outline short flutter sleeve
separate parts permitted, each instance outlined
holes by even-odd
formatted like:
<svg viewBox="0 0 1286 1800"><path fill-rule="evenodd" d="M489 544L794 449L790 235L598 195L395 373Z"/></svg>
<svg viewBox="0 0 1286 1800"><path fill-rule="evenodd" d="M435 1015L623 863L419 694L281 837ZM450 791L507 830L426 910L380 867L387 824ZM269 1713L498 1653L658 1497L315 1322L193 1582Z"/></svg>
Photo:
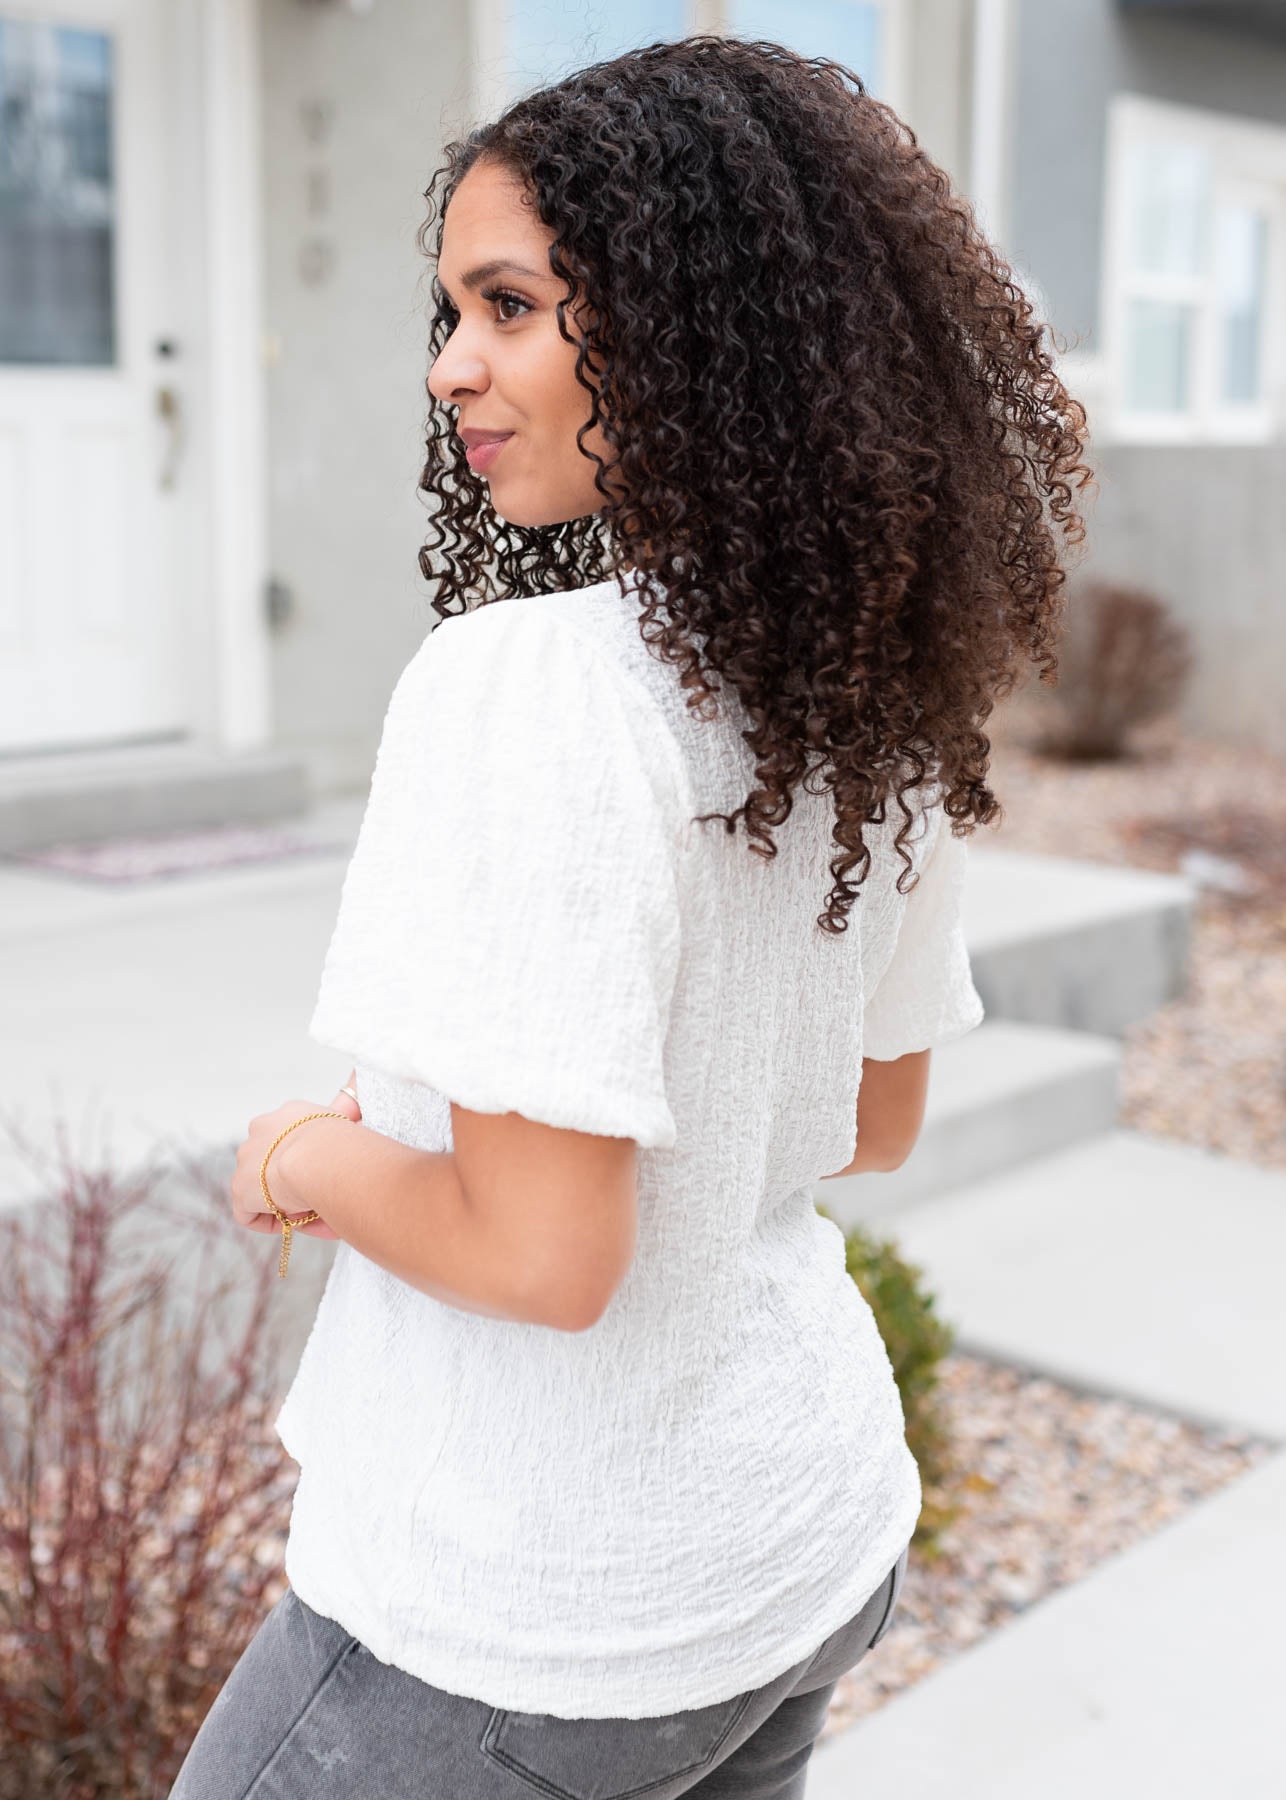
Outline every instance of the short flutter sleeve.
<svg viewBox="0 0 1286 1800"><path fill-rule="evenodd" d="M666 1090L664 1049L680 945L675 751L652 704L603 651L550 611L517 599L490 604L438 626L405 669L389 702L364 818L345 880L309 1036L395 1075L417 1080L472 1111L519 1114L555 1126L635 1139L644 1148L673 1146L677 1130Z"/></svg>
<svg viewBox="0 0 1286 1800"><path fill-rule="evenodd" d="M893 953L866 1002L863 1015L863 1055L878 1060L892 1060L909 1053L937 1047L967 1033L982 1021L985 1007L974 985L962 922L962 902L967 860L968 839L952 835L950 818L936 805L927 815L924 855L913 858L920 878L906 896Z"/></svg>

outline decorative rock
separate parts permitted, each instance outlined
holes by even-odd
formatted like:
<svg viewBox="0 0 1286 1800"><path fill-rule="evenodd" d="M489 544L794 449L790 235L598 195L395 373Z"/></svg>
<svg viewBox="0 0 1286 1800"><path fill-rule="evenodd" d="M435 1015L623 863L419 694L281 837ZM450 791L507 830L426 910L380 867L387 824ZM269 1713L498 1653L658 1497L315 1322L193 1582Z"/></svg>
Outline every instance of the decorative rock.
<svg viewBox="0 0 1286 1800"><path fill-rule="evenodd" d="M885 1638L836 1685L822 1737L842 1731L997 1626L1157 1528L1273 1453L1273 1445L1237 1433L1190 1424L1125 1401L1088 1395L1044 1377L1032 1377L998 1363L956 1353L944 1358L939 1392L962 1470L962 1511L942 1535L937 1557L911 1552L899 1606Z"/></svg>

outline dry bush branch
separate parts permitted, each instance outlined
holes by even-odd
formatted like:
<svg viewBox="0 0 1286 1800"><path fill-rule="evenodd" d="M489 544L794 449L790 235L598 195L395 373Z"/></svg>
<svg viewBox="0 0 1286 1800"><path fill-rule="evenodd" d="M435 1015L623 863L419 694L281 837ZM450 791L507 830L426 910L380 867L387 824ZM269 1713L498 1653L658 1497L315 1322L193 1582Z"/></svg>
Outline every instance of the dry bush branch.
<svg viewBox="0 0 1286 1800"><path fill-rule="evenodd" d="M201 1720L262 1618L284 1587L280 1544L297 1472L270 1431L279 1353L269 1309L275 1268L228 1228L224 1185L200 1157L175 1170L158 1160L129 1175L77 1166L60 1131L60 1165L44 1182L45 1199L0 1221L0 1800L158 1800L167 1793Z"/></svg>

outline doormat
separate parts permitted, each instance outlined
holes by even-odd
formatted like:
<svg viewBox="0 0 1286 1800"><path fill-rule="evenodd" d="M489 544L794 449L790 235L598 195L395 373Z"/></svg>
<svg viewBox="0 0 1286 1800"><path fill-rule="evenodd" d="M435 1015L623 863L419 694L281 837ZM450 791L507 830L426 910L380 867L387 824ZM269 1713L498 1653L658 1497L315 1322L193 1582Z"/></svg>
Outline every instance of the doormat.
<svg viewBox="0 0 1286 1800"><path fill-rule="evenodd" d="M351 843L319 840L287 826L261 826L229 826L171 834L125 837L90 843L65 843L27 851L6 853L2 861L94 883L129 884L202 873L230 866L277 861L303 855L334 855L351 852Z"/></svg>

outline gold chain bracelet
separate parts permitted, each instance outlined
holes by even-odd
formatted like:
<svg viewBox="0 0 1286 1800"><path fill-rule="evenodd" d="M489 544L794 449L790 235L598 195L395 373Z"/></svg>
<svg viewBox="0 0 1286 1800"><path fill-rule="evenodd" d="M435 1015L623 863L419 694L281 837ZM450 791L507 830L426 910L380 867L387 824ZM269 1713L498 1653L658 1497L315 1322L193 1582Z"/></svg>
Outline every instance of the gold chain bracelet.
<svg viewBox="0 0 1286 1800"><path fill-rule="evenodd" d="M294 1228L318 1221L322 1217L318 1211L311 1210L292 1221L276 1204L269 1193L266 1178L266 1167L272 1152L287 1134L297 1126L316 1118L325 1117L341 1118L352 1122L346 1114L329 1111L319 1111L302 1117L294 1121L275 1138L265 1154L260 1169L260 1180L263 1196L268 1206L282 1224L282 1244L278 1272L280 1279L286 1275Z"/></svg>

